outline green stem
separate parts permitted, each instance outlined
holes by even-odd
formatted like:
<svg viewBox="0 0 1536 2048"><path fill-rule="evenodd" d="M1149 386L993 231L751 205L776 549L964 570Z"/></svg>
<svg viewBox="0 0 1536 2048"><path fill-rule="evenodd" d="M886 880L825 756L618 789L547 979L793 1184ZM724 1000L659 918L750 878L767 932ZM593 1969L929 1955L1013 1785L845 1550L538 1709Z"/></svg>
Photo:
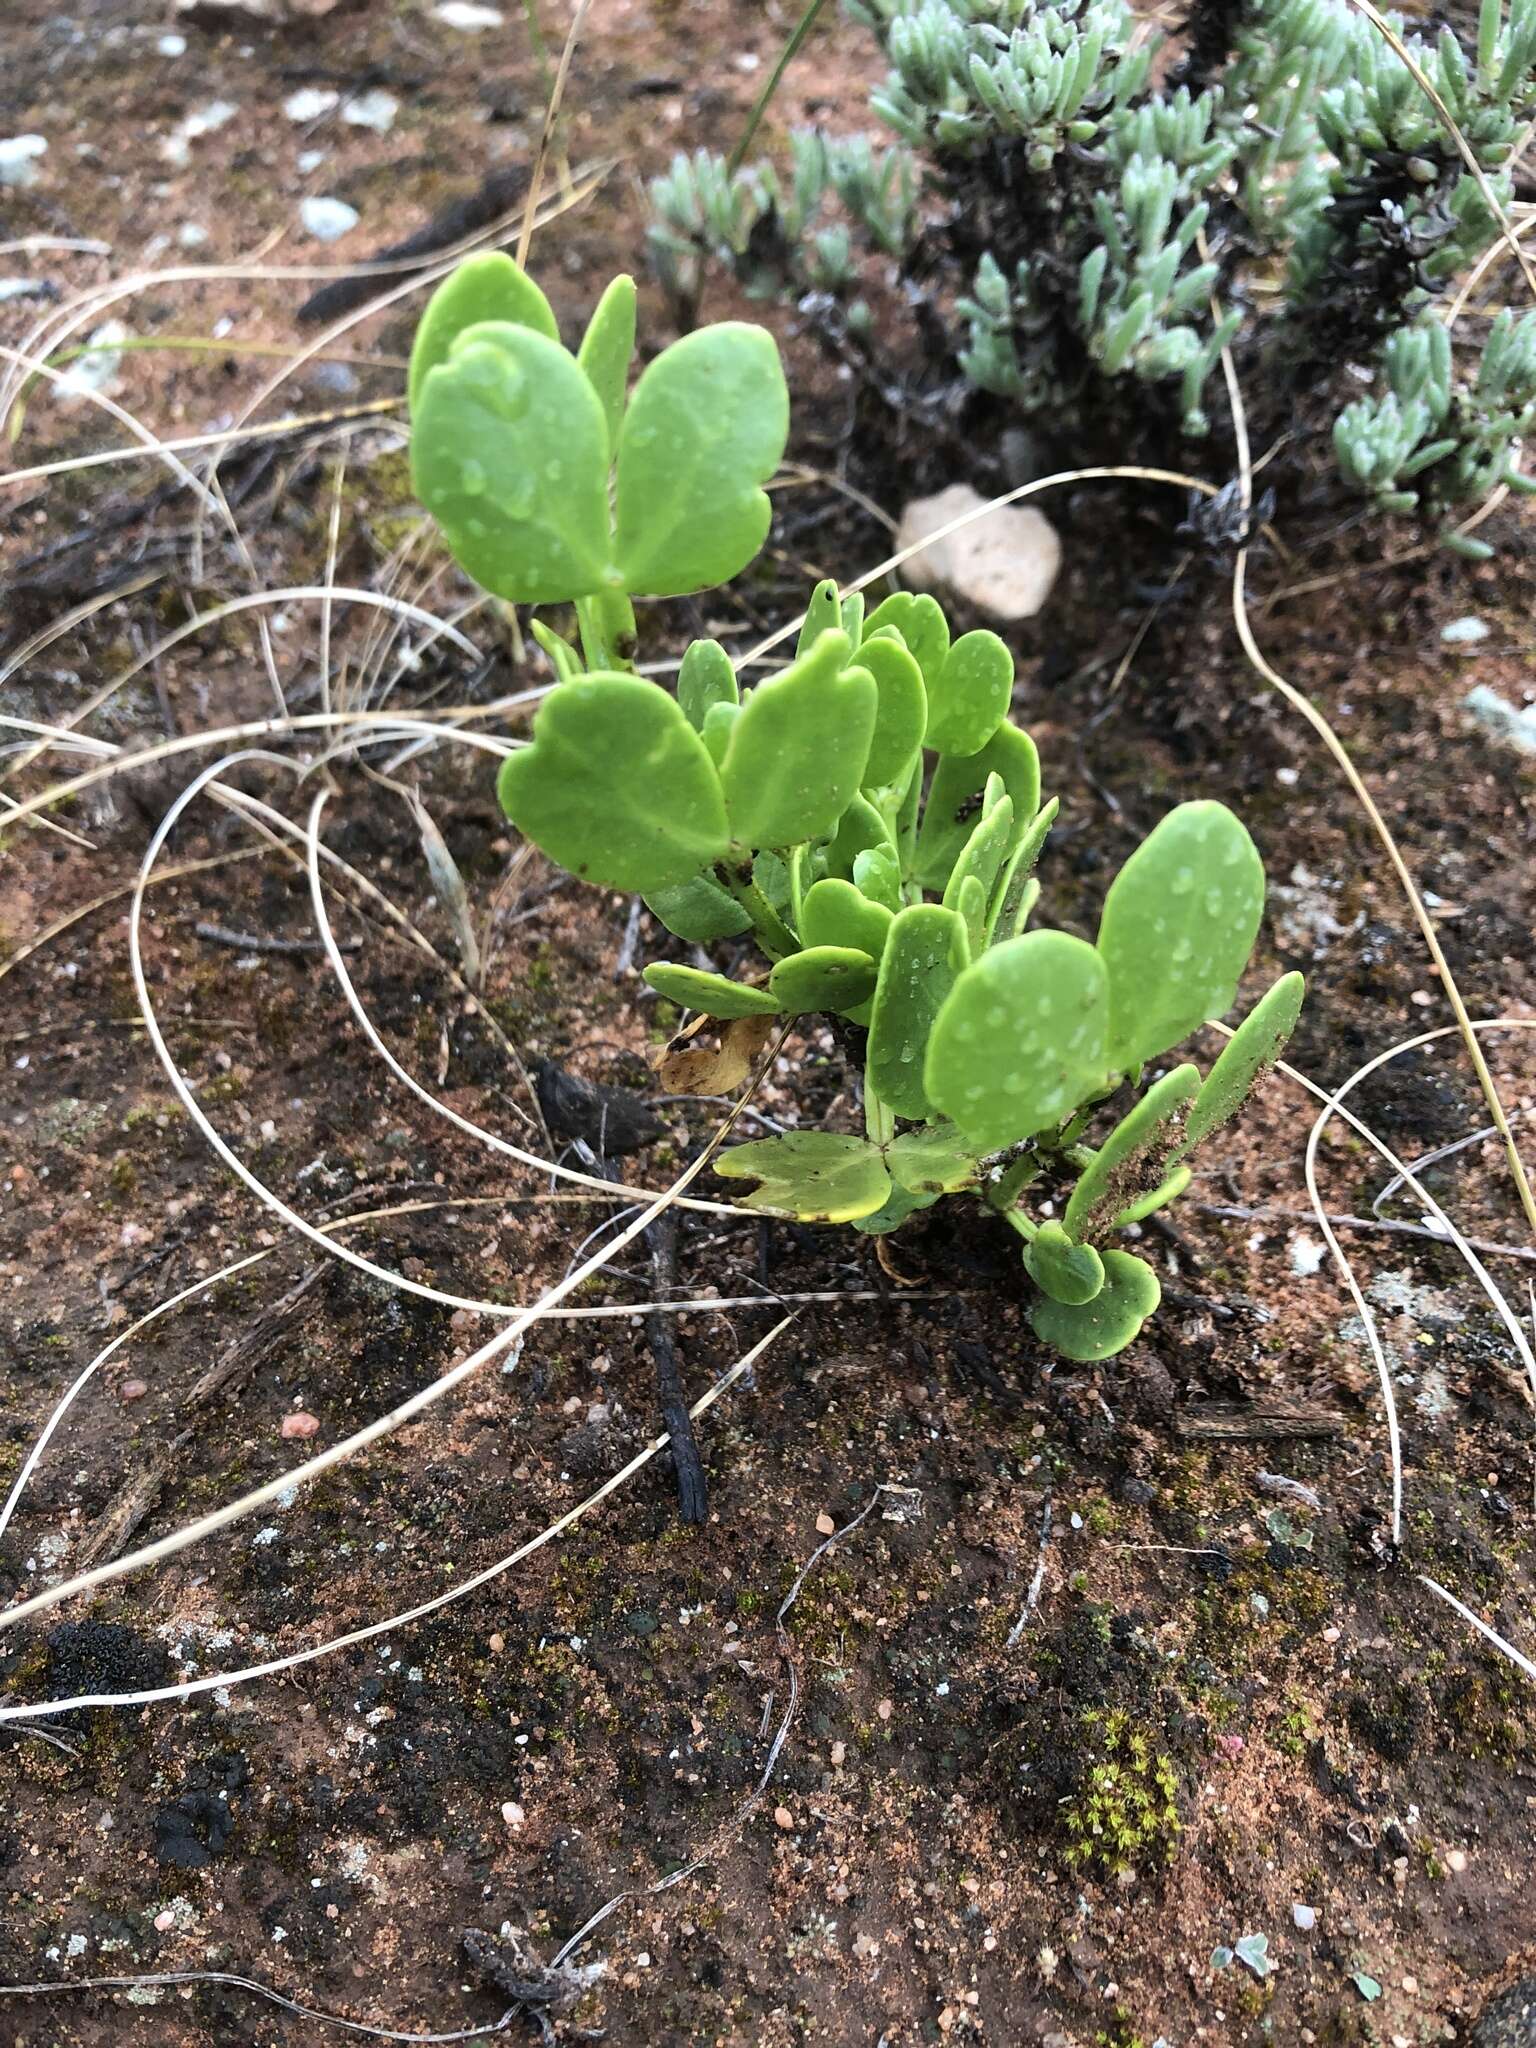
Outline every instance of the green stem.
<svg viewBox="0 0 1536 2048"><path fill-rule="evenodd" d="M744 873L721 861L716 867L716 878L742 906L751 918L759 944L770 959L777 961L799 950L798 941L753 879L749 870Z"/></svg>
<svg viewBox="0 0 1536 2048"><path fill-rule="evenodd" d="M1021 1209L1015 1206L1006 1209L1001 1212L1006 1222L1027 1242L1032 1242L1038 1233L1039 1226Z"/></svg>
<svg viewBox="0 0 1536 2048"><path fill-rule="evenodd" d="M1005 1170L997 1182L982 1191L982 1198L987 1205L1012 1218L1017 1200L1024 1187L1039 1174L1040 1164L1032 1150L1025 1149Z"/></svg>
<svg viewBox="0 0 1536 2048"><path fill-rule="evenodd" d="M753 106L745 128L729 156L727 168L732 175L739 169L788 66L808 36L823 8L826 0L809 0L799 20L786 42L775 66Z"/></svg>
<svg viewBox="0 0 1536 2048"><path fill-rule="evenodd" d="M637 641L637 629L632 604L624 592L602 591L574 600L586 671L632 673Z"/></svg>
<svg viewBox="0 0 1536 2048"><path fill-rule="evenodd" d="M866 1069L864 1080L864 1105L866 1134L874 1144L883 1146L891 1142L895 1134L895 1115L889 1106L880 1098L873 1085Z"/></svg>

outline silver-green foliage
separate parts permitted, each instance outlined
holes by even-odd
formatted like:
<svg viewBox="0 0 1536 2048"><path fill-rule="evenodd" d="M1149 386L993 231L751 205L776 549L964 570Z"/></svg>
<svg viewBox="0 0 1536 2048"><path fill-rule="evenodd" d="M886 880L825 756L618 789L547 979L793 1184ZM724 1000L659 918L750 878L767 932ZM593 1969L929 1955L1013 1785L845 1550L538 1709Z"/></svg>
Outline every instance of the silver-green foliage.
<svg viewBox="0 0 1536 2048"><path fill-rule="evenodd" d="M1283 1047L1301 1003L1299 974L1276 984L1205 1079L1188 1063L1142 1086L1170 1048L1232 1005L1263 914L1264 869L1245 827L1217 801L1180 805L1131 854L1107 890L1096 940L1029 925L1041 892L1032 874L1057 808L1042 798L1037 750L1010 715L1015 668L1005 643L985 629L954 636L935 599L897 591L871 611L827 581L814 590L794 660L746 692L724 647L696 641L683 659L675 696L627 668L618 643L635 630L629 594L690 590L745 566L762 542L757 497L785 441L784 394L775 348L763 330L732 323L703 328L658 356L628 392L634 301L623 280L604 297L578 353L563 348L542 296L504 258L476 259L442 287L422 320L411 381L414 477L459 562L497 594L527 603L576 602L582 652L534 622L558 675L497 785L505 812L554 862L595 885L641 893L659 922L690 945L751 934L768 972L730 977L693 964L653 963L644 978L660 996L727 1022L829 1013L865 1031L865 1133L801 1132L737 1146L718 1163L723 1176L753 1183L746 1207L884 1232L946 1195L969 1191L1022 1238L1037 1336L1070 1358L1103 1358L1132 1340L1159 1297L1153 1268L1112 1240L1184 1190L1189 1149L1234 1112ZM1103 1104L1129 1093L1097 1148L1085 1142ZM1021 1197L1037 1181L1051 1204L1033 1215Z"/></svg>
<svg viewBox="0 0 1536 2048"><path fill-rule="evenodd" d="M1392 16L1412 64L1345 0L1202 0L1221 41L1190 83L1157 88L1161 38L1121 0L844 0L878 38L889 66L869 105L897 140L892 148L795 134L786 181L765 163L731 174L708 152L680 158L653 186L653 253L664 279L691 296L705 254L728 263L759 293L786 286L841 298L856 336L870 327L850 221L884 257L903 255L921 229L920 184L960 197L992 178L1018 228L956 283L956 356L973 385L1030 409L1059 414L1081 397L1083 368L1172 387L1186 431L1205 432L1208 383L1226 345L1264 350L1261 377L1290 361L1311 380L1352 360L1372 376L1372 392L1343 409L1334 443L1343 477L1386 509L1440 520L1518 474L1519 442L1531 423L1531 330L1502 324L1459 379L1448 370L1433 392L1404 389L1431 322L1433 293L1489 247L1512 190L1507 166L1521 130L1536 111L1536 0L1483 0L1474 47L1444 28L1429 41ZM1270 321L1241 313L1245 267L1284 274L1284 296ZM1467 164L1414 69L1454 116L1477 167Z"/></svg>

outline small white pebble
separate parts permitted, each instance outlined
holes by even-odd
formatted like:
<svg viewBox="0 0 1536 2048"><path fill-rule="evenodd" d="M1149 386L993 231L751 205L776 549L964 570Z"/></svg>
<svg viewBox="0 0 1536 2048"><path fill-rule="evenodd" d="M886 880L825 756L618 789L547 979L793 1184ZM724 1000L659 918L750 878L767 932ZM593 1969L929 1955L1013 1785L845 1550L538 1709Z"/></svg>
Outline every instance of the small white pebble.
<svg viewBox="0 0 1536 2048"><path fill-rule="evenodd" d="M335 90L306 87L293 92L283 102L283 111L292 122L303 124L312 122L333 110L339 103L339 95Z"/></svg>
<svg viewBox="0 0 1536 2048"><path fill-rule="evenodd" d="M1445 1859L1448 1869L1454 1873L1460 1874L1466 1870L1468 1861L1466 1853L1459 1849L1452 1849L1447 1852Z"/></svg>
<svg viewBox="0 0 1536 2048"><path fill-rule="evenodd" d="M445 0L435 10L437 18L449 27L471 33L503 26L503 16L498 8L486 5L476 4L476 0Z"/></svg>
<svg viewBox="0 0 1536 2048"><path fill-rule="evenodd" d="M1299 1902L1292 1906L1292 1919L1296 1928L1302 1932L1310 1931L1315 1927L1317 1916L1315 1908Z"/></svg>
<svg viewBox="0 0 1536 2048"><path fill-rule="evenodd" d="M522 1829L526 1818L525 1811L521 1804L514 1801L509 1801L502 1804L501 1814L506 1826L515 1832Z"/></svg>
<svg viewBox="0 0 1536 2048"><path fill-rule="evenodd" d="M357 210L345 202L333 197L311 196L301 201L300 218L305 231L314 239L323 243L338 241L357 224L359 217Z"/></svg>

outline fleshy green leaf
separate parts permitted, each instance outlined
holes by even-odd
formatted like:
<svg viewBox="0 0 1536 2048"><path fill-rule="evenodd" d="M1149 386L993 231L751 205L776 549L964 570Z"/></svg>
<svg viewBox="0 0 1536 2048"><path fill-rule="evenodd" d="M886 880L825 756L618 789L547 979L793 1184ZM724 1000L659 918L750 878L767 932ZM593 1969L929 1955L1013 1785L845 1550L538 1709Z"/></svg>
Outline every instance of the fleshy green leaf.
<svg viewBox="0 0 1536 2048"><path fill-rule="evenodd" d="M695 640L686 650L678 674L677 701L694 729L702 732L709 712L716 704L738 704L739 689L734 669L724 648L715 640Z"/></svg>
<svg viewBox="0 0 1536 2048"><path fill-rule="evenodd" d="M456 559L482 587L510 601L531 604L559 602L593 594L611 579L607 478L609 463L607 431L598 395L571 355L557 343L531 329L500 322L469 327L456 335L447 358L425 373L414 417L411 451L413 485L419 498L438 522Z"/></svg>
<svg viewBox="0 0 1536 2048"><path fill-rule="evenodd" d="M788 396L776 344L766 329L729 321L698 330L665 349L643 373L629 402L618 444L616 482L616 551L624 589L654 596L677 595L728 582L754 558L767 535L772 509L761 484L773 474L784 451L788 428Z"/></svg>
<svg viewBox="0 0 1536 2048"><path fill-rule="evenodd" d="M1187 802L1167 815L1122 867L1108 891L1097 943L1108 970L1111 990L1110 1063L1115 1070L1125 1072L1161 1054L1201 1024L1229 1009L1259 926L1264 900L1264 872L1256 847L1241 822L1220 802Z"/></svg>
<svg viewBox="0 0 1536 2048"><path fill-rule="evenodd" d="M1073 1362L1095 1362L1116 1354L1133 1340L1161 1298L1157 1275L1142 1259L1121 1250L1111 1249L1103 1252L1104 1285L1089 1303L1074 1306L1046 1298L1032 1304L1030 1323L1039 1339Z"/></svg>
<svg viewBox="0 0 1536 2048"><path fill-rule="evenodd" d="M577 360L594 387L602 404L608 429L610 448L617 448L622 423L629 368L634 352L636 333L636 286L633 278L621 273L608 284L594 311L579 348Z"/></svg>
<svg viewBox="0 0 1536 2048"><path fill-rule="evenodd" d="M1305 978L1299 971L1284 975L1256 1004L1227 1043L1205 1079L1189 1118L1180 1154L1186 1154L1236 1113L1257 1083L1279 1059L1294 1029L1305 993Z"/></svg>
<svg viewBox="0 0 1536 2048"><path fill-rule="evenodd" d="M828 851L830 868L845 879L852 877L858 856L868 850L879 850L894 857L894 848L889 826L879 810L862 794L856 794L844 811Z"/></svg>
<svg viewBox="0 0 1536 2048"><path fill-rule="evenodd" d="M924 1082L924 1056L934 1022L969 956L964 926L958 914L939 905L921 904L904 907L894 919L881 962L869 1033L866 1071L878 1097L903 1117L928 1118L934 1106Z"/></svg>
<svg viewBox="0 0 1536 2048"><path fill-rule="evenodd" d="M718 701L707 708L700 734L710 757L717 769L723 764L733 730L741 710L737 703Z"/></svg>
<svg viewBox="0 0 1536 2048"><path fill-rule="evenodd" d="M646 906L670 932L690 943L704 945L750 930L751 918L734 896L709 876L701 874L684 883L645 895Z"/></svg>
<svg viewBox="0 0 1536 2048"><path fill-rule="evenodd" d="M463 330L489 321L526 327L557 344L560 338L554 315L542 291L508 255L499 251L466 258L437 288L429 300L415 334L408 373L408 403L414 418L428 371L447 360L454 340Z"/></svg>
<svg viewBox="0 0 1536 2048"><path fill-rule="evenodd" d="M743 1201L746 1208L792 1216L804 1221L850 1222L869 1215L880 1208L891 1192L891 1183L878 1148L864 1138L812 1131L756 1140L733 1148L716 1159L715 1172L726 1179L754 1179L762 1183Z"/></svg>
<svg viewBox="0 0 1536 2048"><path fill-rule="evenodd" d="M540 620L535 618L528 622L535 641L551 660L558 681L574 680L582 674L582 665L580 656L574 647Z"/></svg>
<svg viewBox="0 0 1536 2048"><path fill-rule="evenodd" d="M800 630L796 651L797 657L806 653L825 630L842 630L842 618L837 583L828 577L817 583L812 592Z"/></svg>
<svg viewBox="0 0 1536 2048"><path fill-rule="evenodd" d="M965 634L949 648L936 685L930 691L925 745L951 757L977 754L1001 727L1010 706L1015 669L1010 651L995 633L982 629Z"/></svg>
<svg viewBox="0 0 1536 2048"><path fill-rule="evenodd" d="M1140 1222L1170 1204L1186 1190L1192 1179L1192 1169L1182 1165L1175 1168L1162 1183L1132 1202L1113 1218L1110 1229L1119 1230Z"/></svg>
<svg viewBox="0 0 1536 2048"><path fill-rule="evenodd" d="M1041 1225L1034 1239L1024 1246L1024 1264L1032 1279L1055 1302L1078 1307L1093 1300L1104 1286L1105 1274L1100 1256L1091 1245L1075 1243L1059 1222L1049 1221Z"/></svg>
<svg viewBox="0 0 1536 2048"><path fill-rule="evenodd" d="M931 595L897 592L884 600L867 619L864 639L892 627L899 631L906 647L918 662L926 687L930 692L936 688L951 644L949 627L941 607Z"/></svg>
<svg viewBox="0 0 1536 2048"><path fill-rule="evenodd" d="M825 632L806 655L747 695L733 728L721 770L732 834L742 845L779 848L832 834L859 788L876 717L877 692L872 678L863 669L843 667L849 651L845 634Z"/></svg>
<svg viewBox="0 0 1536 2048"><path fill-rule="evenodd" d="M866 1234L881 1235L896 1229L914 1213L931 1207L941 1198L938 1194L913 1192L899 1187L893 1187L884 1204L878 1209L853 1221L853 1228Z"/></svg>
<svg viewBox="0 0 1536 2048"><path fill-rule="evenodd" d="M950 906L958 911L966 930L969 954L974 957L984 949L986 941L986 893L979 878L972 873L962 877L959 888L946 891L946 900Z"/></svg>
<svg viewBox="0 0 1536 2048"><path fill-rule="evenodd" d="M879 695L874 733L862 779L865 787L893 786L903 781L921 750L927 707L921 672L915 658L894 639L883 637L860 644L857 663L873 677Z"/></svg>
<svg viewBox="0 0 1536 2048"><path fill-rule="evenodd" d="M1032 872L1059 809L1059 799L1053 797L1045 804L1026 828L998 877L988 912L988 944L1020 935L1023 930L1039 887L1033 883Z"/></svg>
<svg viewBox="0 0 1536 2048"><path fill-rule="evenodd" d="M900 1135L885 1148L887 1168L898 1187L913 1193L939 1194L950 1193L975 1184L979 1171L976 1155L952 1124L944 1123Z"/></svg>
<svg viewBox="0 0 1536 2048"><path fill-rule="evenodd" d="M902 907L900 872L894 856L887 848L877 847L860 852L853 861L853 886L872 901L895 913Z"/></svg>
<svg viewBox="0 0 1536 2048"><path fill-rule="evenodd" d="M766 989L732 981L721 975L671 963L653 963L645 968L642 979L658 993L681 1006L723 1019L780 1014L780 1004Z"/></svg>
<svg viewBox="0 0 1536 2048"><path fill-rule="evenodd" d="M606 886L649 893L686 883L726 852L728 844L725 808L718 777L703 744L672 699L651 684L632 677L598 674L558 685L544 700L535 718L532 744L506 759L499 773L498 794L509 817L558 864L584 879Z"/></svg>
<svg viewBox="0 0 1536 2048"><path fill-rule="evenodd" d="M985 926L986 906L1013 843L1014 817L1012 800L1004 793L983 809L974 822L974 828L956 860L942 899L953 907L958 907L959 894L968 881L974 881L980 889L982 898L981 923ZM980 937L973 941L973 951L980 951Z"/></svg>
<svg viewBox="0 0 1536 2048"><path fill-rule="evenodd" d="M852 647L856 651L860 647L864 631L865 613L865 600L862 591L852 591L843 599L840 608L840 622L842 630L847 633Z"/></svg>
<svg viewBox="0 0 1536 2048"><path fill-rule="evenodd" d="M999 1149L1058 1123L1104 1085L1108 984L1102 960L1086 942L1056 931L1038 931L995 946L965 970L938 1015L926 1053L926 1092L981 1152Z"/></svg>
<svg viewBox="0 0 1536 2048"><path fill-rule="evenodd" d="M769 987L782 1012L797 1015L826 1011L845 1012L867 1000L876 986L876 962L862 950L826 945L806 948L779 962L770 973Z"/></svg>
<svg viewBox="0 0 1536 2048"><path fill-rule="evenodd" d="M1013 804L1015 830L1022 833L1039 808L1040 781L1038 756L1031 738L1019 728L1005 723L979 752L967 757L942 756L936 766L918 836L916 854L916 876L925 888L942 891L975 823L976 798L984 792L990 774L999 773Z"/></svg>
<svg viewBox="0 0 1536 2048"><path fill-rule="evenodd" d="M816 881L804 896L799 932L806 947L849 947L861 951L877 961L883 953L892 922L892 911L863 895L851 882L829 877Z"/></svg>
<svg viewBox="0 0 1536 2048"><path fill-rule="evenodd" d="M1159 1079L1116 1125L1078 1179L1063 1218L1066 1233L1078 1242L1089 1241L1109 1217L1158 1185L1179 1138L1184 1114L1200 1087L1199 1070L1187 1063Z"/></svg>

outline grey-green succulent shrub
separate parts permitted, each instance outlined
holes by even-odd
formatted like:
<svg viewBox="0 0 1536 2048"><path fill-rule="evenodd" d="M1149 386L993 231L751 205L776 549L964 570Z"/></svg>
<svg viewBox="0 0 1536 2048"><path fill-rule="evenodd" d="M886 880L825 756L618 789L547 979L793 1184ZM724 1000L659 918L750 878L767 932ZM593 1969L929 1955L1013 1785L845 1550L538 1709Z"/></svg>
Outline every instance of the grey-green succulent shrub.
<svg viewBox="0 0 1536 2048"><path fill-rule="evenodd" d="M1120 0L844 0L878 38L889 69L869 100L891 143L792 135L786 176L764 161L732 173L709 152L679 156L652 187L654 264L680 301L696 298L703 263L723 261L755 292L788 290L833 304L856 343L872 329L863 287L869 256L898 260L901 278L932 312L928 284L937 270L952 355L973 386L1057 422L1092 404L1105 379L1143 381L1151 419L1170 413L1191 435L1207 432L1211 376L1230 343L1252 403L1288 413L1294 392L1331 387L1337 412L1334 445L1342 477L1385 509L1444 523L1502 481L1527 489L1518 461L1536 402L1536 314L1503 322L1458 373L1434 307L1440 289L1490 247L1499 230L1482 188L1407 64L1348 0L1196 0L1188 22L1169 39ZM1475 39L1465 46L1448 26L1430 40L1391 16L1411 55L1457 122L1490 192L1507 207L1513 146L1536 109L1536 0L1483 0ZM1339 380L1352 367L1370 389L1343 404Z"/></svg>
<svg viewBox="0 0 1536 2048"><path fill-rule="evenodd" d="M610 286L577 353L561 346L544 296L503 256L469 262L439 289L419 328L410 374L415 485L459 561L486 589L525 605L575 601L583 650L534 625L559 677L498 781L507 816L555 862L596 886L640 893L658 922L693 947L750 936L764 965L750 980L671 962L646 967L648 985L678 1005L724 1020L832 1014L863 1033L864 1133L804 1131L735 1146L717 1164L725 1178L753 1182L748 1208L884 1233L946 1195L967 1195L1019 1233L1039 1338L1071 1359L1105 1358L1131 1340L1160 1297L1156 1274L1121 1239L1189 1184L1193 1149L1233 1114L1285 1045L1302 1001L1302 976L1285 975L1249 1014L1206 1074L1189 1062L1158 1071L1170 1048L1231 1007L1263 913L1264 869L1246 828L1220 802L1186 802L1163 819L1110 883L1095 940L1031 925L1041 892L1034 873L1058 806L1042 800L1036 747L1009 717L1015 666L1006 644L986 629L955 635L934 598L897 591L872 608L826 581L813 591L793 661L747 691L718 641L695 640L682 661L675 695L628 670L634 595L689 593L737 573L759 549L768 526L763 484L785 447L788 405L776 349L762 329L725 322L666 348L627 390L635 321L629 280Z"/></svg>

